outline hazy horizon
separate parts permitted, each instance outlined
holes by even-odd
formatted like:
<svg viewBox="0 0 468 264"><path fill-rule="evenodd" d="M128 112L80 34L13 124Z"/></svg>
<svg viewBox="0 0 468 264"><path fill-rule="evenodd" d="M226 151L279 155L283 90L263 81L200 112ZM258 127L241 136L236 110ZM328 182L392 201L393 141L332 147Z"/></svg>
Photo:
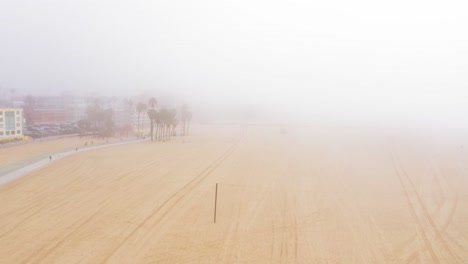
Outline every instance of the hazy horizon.
<svg viewBox="0 0 468 264"><path fill-rule="evenodd" d="M414 107L427 111L465 111L464 104L468 105L468 35L464 29L468 19L464 12L467 6L464 2L395 1L384 4L367 1L312 3L305 1L197 1L69 1L48 0L44 1L5 1L0 4L0 34L4 40L0 44L0 88L4 91L15 89L17 94L56 94L66 91L103 95L131 96L146 91L169 94L183 101L189 101L196 105L235 105L274 109L302 115L314 115L321 112L345 114L351 111L381 113L414 111Z"/></svg>

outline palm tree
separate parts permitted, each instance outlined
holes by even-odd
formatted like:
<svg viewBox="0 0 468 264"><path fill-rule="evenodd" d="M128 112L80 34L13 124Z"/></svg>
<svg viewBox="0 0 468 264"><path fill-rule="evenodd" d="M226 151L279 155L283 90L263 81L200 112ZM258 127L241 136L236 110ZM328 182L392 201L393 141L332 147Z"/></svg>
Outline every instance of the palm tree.
<svg viewBox="0 0 468 264"><path fill-rule="evenodd" d="M154 128L154 122L156 118L157 112L155 109L151 109L147 112L150 123L150 129L151 141L155 140L154 139L154 132L153 134Z"/></svg>
<svg viewBox="0 0 468 264"><path fill-rule="evenodd" d="M192 118L192 113L190 112L188 112L187 119L186 135L187 137L189 133L188 134L189 129L189 125Z"/></svg>
<svg viewBox="0 0 468 264"><path fill-rule="evenodd" d="M185 136L188 136L188 133L189 123L192 117L192 113L189 110L187 105L185 104L184 104L181 109L181 119L182 125L181 129L184 131L181 134Z"/></svg>
<svg viewBox="0 0 468 264"><path fill-rule="evenodd" d="M181 135L184 136L185 136L185 131L187 116L188 109L186 104L183 104L181 110L181 120L182 124L181 129Z"/></svg>
<svg viewBox="0 0 468 264"><path fill-rule="evenodd" d="M129 129L130 131L131 129L132 120L133 112L133 106L134 104L132 100L130 99L125 99L124 103L125 102L127 104L128 108L128 115L127 126L126 132L128 138Z"/></svg>
<svg viewBox="0 0 468 264"><path fill-rule="evenodd" d="M89 105L88 106L86 110L87 116L87 118L91 124L93 124L94 129L93 130L93 138L98 135L97 134L98 130L100 121L101 113L101 109L100 100L96 98L95 97L93 104Z"/></svg>
<svg viewBox="0 0 468 264"><path fill-rule="evenodd" d="M140 117L141 113L147 110L147 108L146 104L140 102L140 103L137 104L136 109L138 113L138 117L137 130L138 136L140 136Z"/></svg>
<svg viewBox="0 0 468 264"><path fill-rule="evenodd" d="M103 138L104 136L108 137L113 136L114 132L114 124L113 119L114 111L112 108L102 109L101 116L102 121L104 124L104 130L102 134Z"/></svg>
<svg viewBox="0 0 468 264"><path fill-rule="evenodd" d="M157 100L153 97L151 97L148 102L148 105L153 109L154 109L157 103Z"/></svg>
<svg viewBox="0 0 468 264"><path fill-rule="evenodd" d="M24 107L24 116L26 119L26 121L27 123L32 125L33 118L36 102L36 98L30 95L29 95L25 97L24 104L23 109Z"/></svg>
<svg viewBox="0 0 468 264"><path fill-rule="evenodd" d="M177 117L176 119L177 114L177 110L174 108L173 108L169 110L169 138L175 134L175 128L177 125Z"/></svg>
<svg viewBox="0 0 468 264"><path fill-rule="evenodd" d="M155 116L155 120L157 128L156 127L157 133L156 137L158 141L162 139L161 135L162 129L162 123L161 112L159 111L157 111Z"/></svg>
<svg viewBox="0 0 468 264"><path fill-rule="evenodd" d="M148 105L152 108L150 109L154 111L151 112L151 117L149 116L150 117L151 127L151 135L153 141L153 131L154 123L157 118L157 111L155 109L156 104L157 106L157 102L156 98L152 97L148 100Z"/></svg>
<svg viewBox="0 0 468 264"><path fill-rule="evenodd" d="M133 100L129 99L127 99L126 102L128 106L130 109L131 112L133 110L133 106L134 104Z"/></svg>
<svg viewBox="0 0 468 264"><path fill-rule="evenodd" d="M96 99L93 104L88 106L86 110L87 114L87 119L81 122L81 128L86 130L86 132L90 130L86 127L92 124L94 128L93 131L93 138L100 136L104 137L113 135L114 131L114 125L113 120L114 110L111 108L105 108L101 107L100 100Z"/></svg>
<svg viewBox="0 0 468 264"><path fill-rule="evenodd" d="M167 133L168 117L168 111L166 108L162 108L159 113L159 117L161 122L161 133L162 141L165 141L167 137Z"/></svg>
<svg viewBox="0 0 468 264"><path fill-rule="evenodd" d="M91 125L88 119L82 119L78 121L78 126L80 129L80 139L83 136L87 136Z"/></svg>

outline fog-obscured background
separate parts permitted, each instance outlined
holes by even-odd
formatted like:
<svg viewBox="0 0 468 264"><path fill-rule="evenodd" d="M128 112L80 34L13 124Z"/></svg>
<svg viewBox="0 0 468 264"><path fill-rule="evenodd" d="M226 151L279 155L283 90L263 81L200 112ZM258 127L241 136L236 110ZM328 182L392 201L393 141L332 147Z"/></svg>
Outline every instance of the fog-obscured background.
<svg viewBox="0 0 468 264"><path fill-rule="evenodd" d="M253 113L269 112L286 119L333 115L344 117L412 116L416 118L444 120L468 117L468 17L466 13L468 5L463 1L296 1L263 1L255 0L225 1L213 0L191 1L138 1L122 0L102 1L98 0L62 1L58 0L30 1L4 1L0 3L0 96L4 96L12 88L19 94L58 94L64 91L72 91L83 94L130 96L147 91L168 94L190 104L197 109L216 109L237 108L248 116Z"/></svg>

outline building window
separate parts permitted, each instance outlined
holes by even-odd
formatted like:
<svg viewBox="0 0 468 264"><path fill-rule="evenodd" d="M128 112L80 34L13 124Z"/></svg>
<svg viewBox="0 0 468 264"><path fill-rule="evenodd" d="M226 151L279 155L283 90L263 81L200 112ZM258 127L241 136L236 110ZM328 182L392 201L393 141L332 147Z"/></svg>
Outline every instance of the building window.
<svg viewBox="0 0 468 264"><path fill-rule="evenodd" d="M4 134L4 132L2 131L0 131L0 136L3 136Z"/></svg>
<svg viewBox="0 0 468 264"><path fill-rule="evenodd" d="M15 131L11 131L11 135L15 135Z"/></svg>
<svg viewBox="0 0 468 264"><path fill-rule="evenodd" d="M19 111L16 111L16 114L19 115Z"/></svg>
<svg viewBox="0 0 468 264"><path fill-rule="evenodd" d="M3 114L3 111L0 111L0 116L4 115Z"/></svg>
<svg viewBox="0 0 468 264"><path fill-rule="evenodd" d="M3 122L3 118L0 118L0 122Z"/></svg>
<svg viewBox="0 0 468 264"><path fill-rule="evenodd" d="M3 129L4 127L4 125L2 124L0 124L0 129Z"/></svg>
<svg viewBox="0 0 468 264"><path fill-rule="evenodd" d="M16 120L18 122L20 122L20 117L17 117Z"/></svg>
<svg viewBox="0 0 468 264"><path fill-rule="evenodd" d="M22 125L19 123L17 123L16 126L19 127Z"/></svg>
<svg viewBox="0 0 468 264"><path fill-rule="evenodd" d="M21 134L21 130L17 130L17 134Z"/></svg>
<svg viewBox="0 0 468 264"><path fill-rule="evenodd" d="M14 115L14 111L8 111L6 112L5 113L5 129L8 130L14 130L15 128L15 122Z"/></svg>
<svg viewBox="0 0 468 264"><path fill-rule="evenodd" d="M10 131L6 131L6 135L10 135Z"/></svg>

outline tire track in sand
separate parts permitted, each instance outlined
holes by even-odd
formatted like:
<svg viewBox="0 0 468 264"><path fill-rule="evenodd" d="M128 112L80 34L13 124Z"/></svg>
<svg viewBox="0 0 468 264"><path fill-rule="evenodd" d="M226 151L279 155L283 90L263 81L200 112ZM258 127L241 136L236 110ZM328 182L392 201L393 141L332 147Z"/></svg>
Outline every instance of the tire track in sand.
<svg viewBox="0 0 468 264"><path fill-rule="evenodd" d="M157 225L172 211L175 206L179 204L188 193L198 186L215 170L234 152L240 142L238 141L203 170L199 173L191 180L186 184L174 193L167 199L157 208L139 224L135 228L135 229L126 236L120 243L101 263L105 263L109 261L126 243L128 241L143 227L147 225L154 217L160 213L159 217L152 226L151 228L153 228ZM149 234L149 231L145 233Z"/></svg>
<svg viewBox="0 0 468 264"><path fill-rule="evenodd" d="M442 234L422 199L419 194L414 183L406 172L401 166L399 162L392 151L390 151L395 171L398 177L406 198L411 210L413 217L418 225L418 229L421 236L429 252L434 263L443 263L437 255L434 249L434 244L431 242L426 233L431 231L440 243L444 249L448 254L454 263L461 263L459 258L453 252L448 245L446 240L443 238ZM423 217L429 224L429 229L425 229L423 224L418 213L418 211L422 212ZM415 197L416 201L412 201L411 194ZM401 176L404 175L405 177Z"/></svg>

